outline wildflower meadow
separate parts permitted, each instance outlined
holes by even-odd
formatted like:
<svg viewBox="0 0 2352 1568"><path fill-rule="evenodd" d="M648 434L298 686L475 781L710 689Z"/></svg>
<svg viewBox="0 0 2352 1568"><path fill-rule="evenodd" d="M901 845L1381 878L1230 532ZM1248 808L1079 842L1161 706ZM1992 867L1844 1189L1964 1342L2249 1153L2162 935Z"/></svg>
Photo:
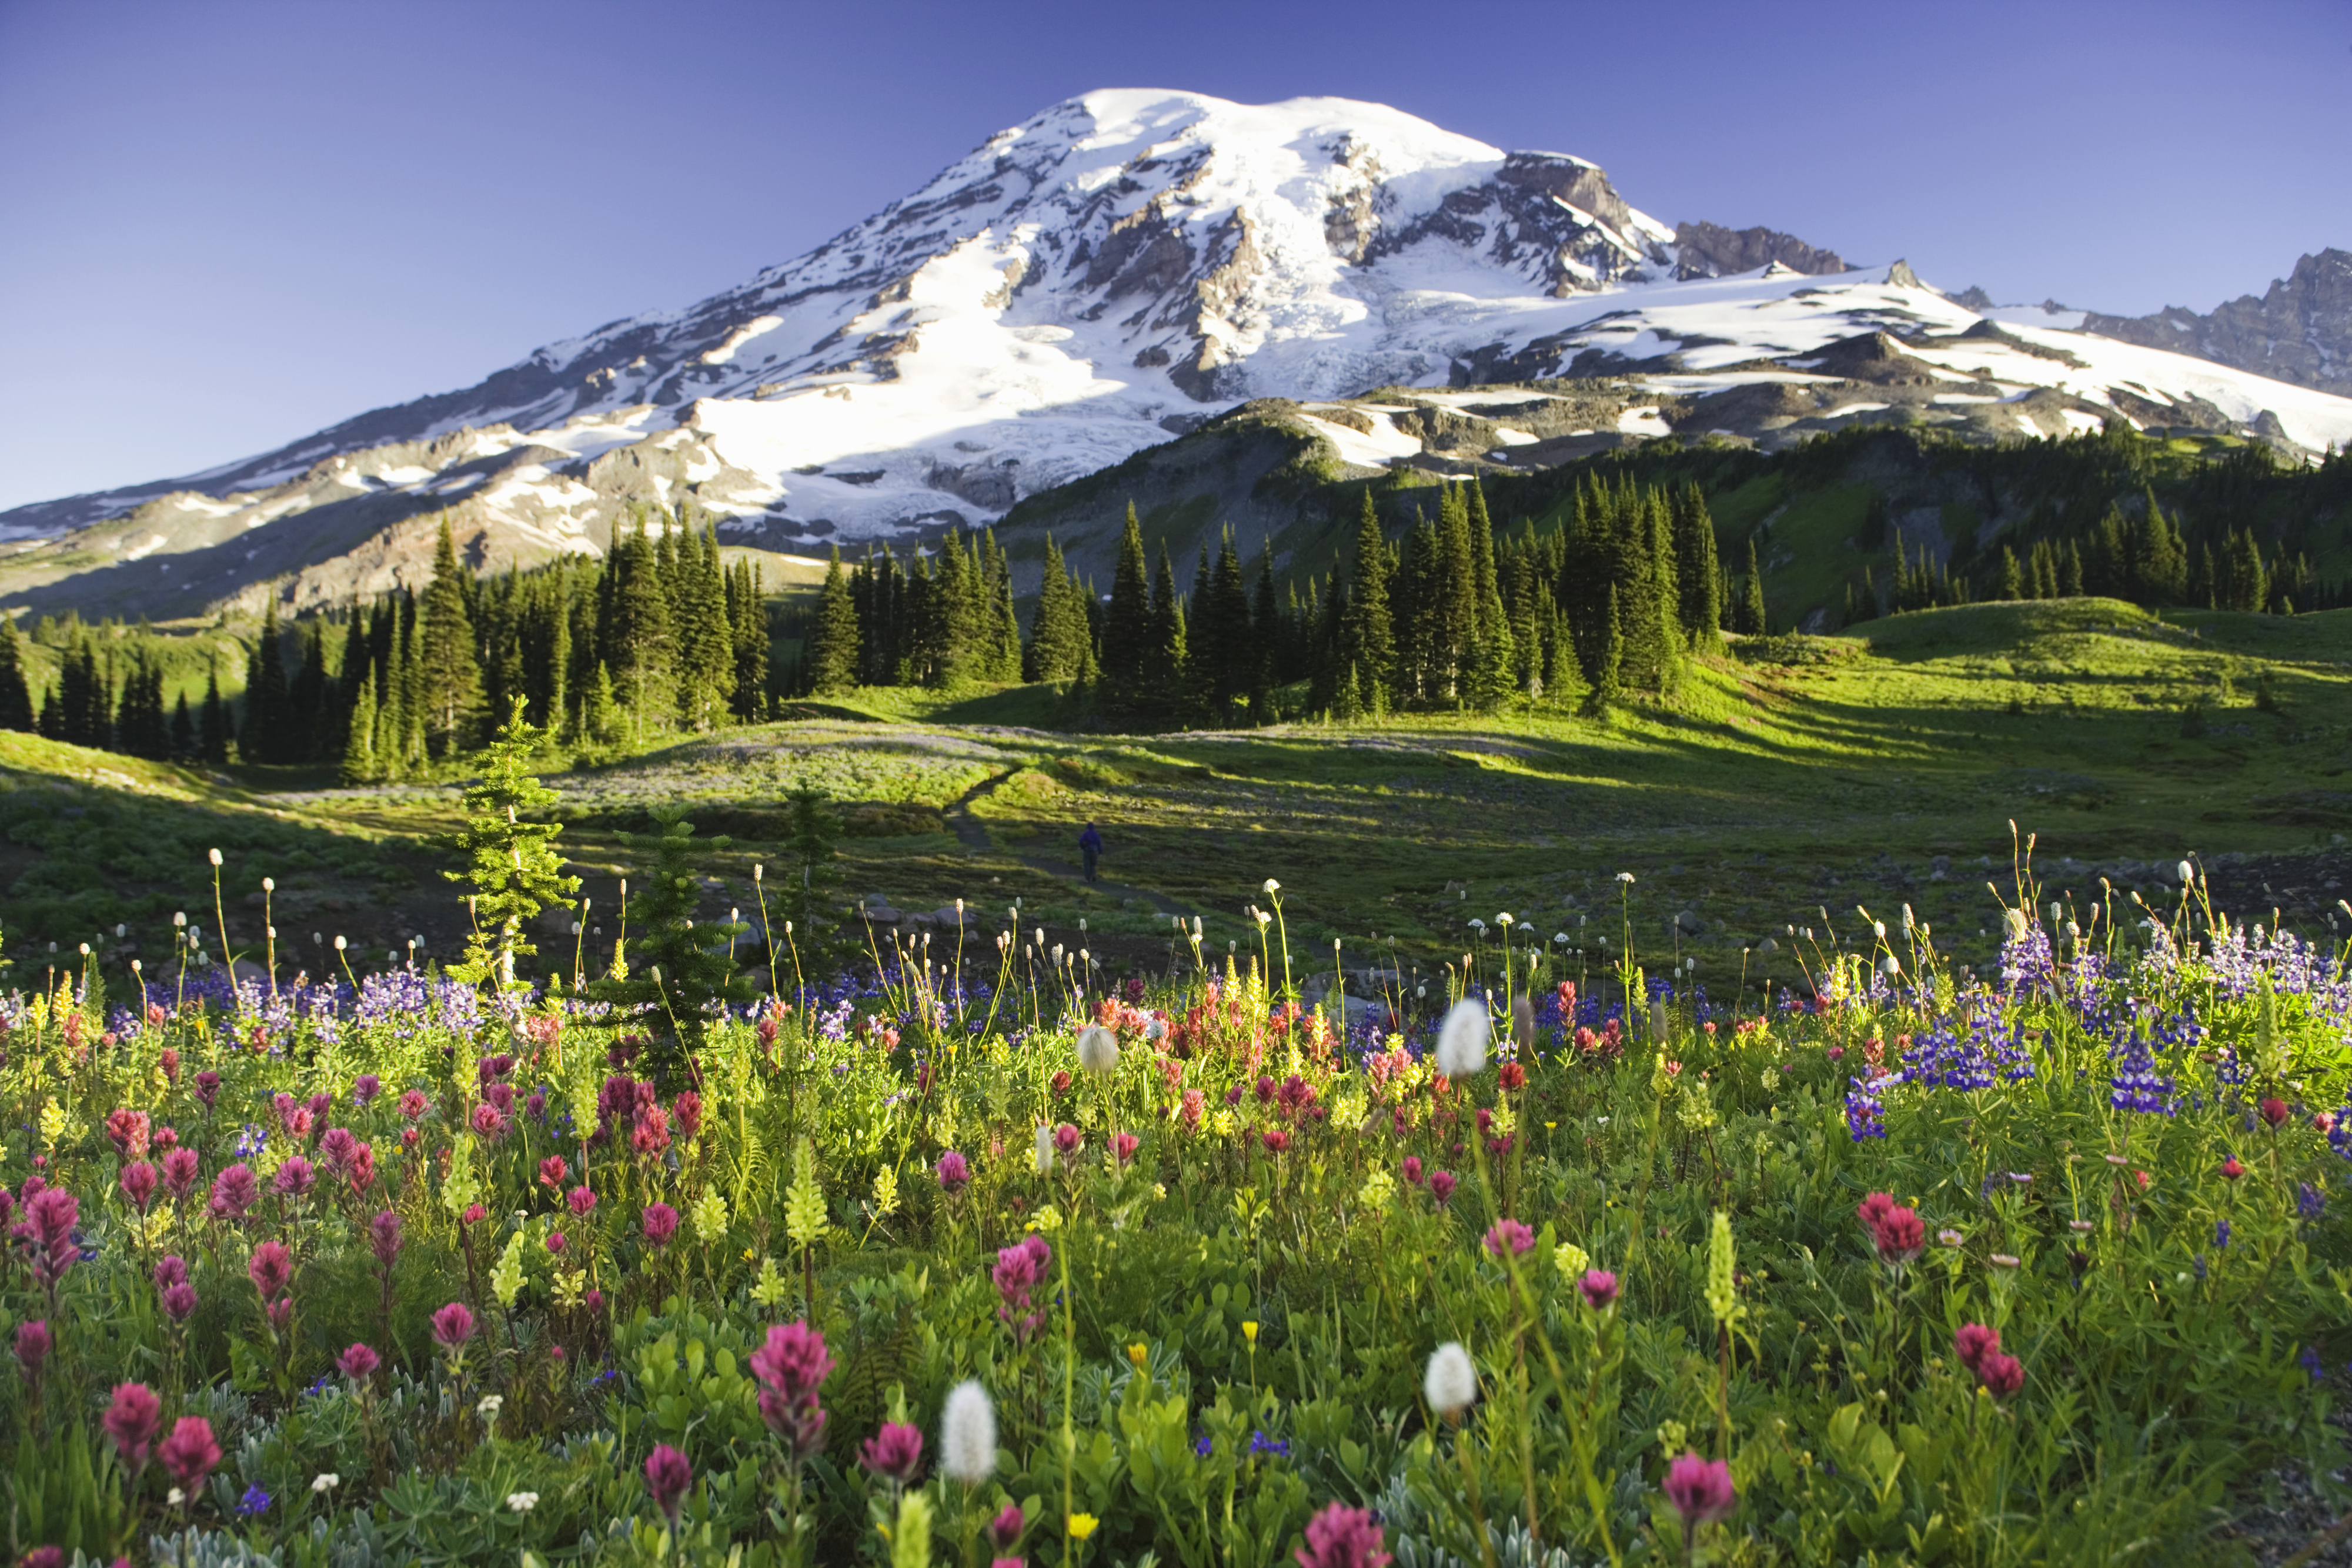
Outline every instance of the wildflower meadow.
<svg viewBox="0 0 2352 1568"><path fill-rule="evenodd" d="M59 960L0 1004L7 1249L0 1260L7 1546L24 1561L176 1563L1277 1564L1318 1568L1727 1563L2224 1562L2246 1500L2292 1469L2341 1511L2329 1387L2352 1354L2346 1200L2352 982L2346 954L2217 907L2192 862L2168 898L2055 898L2036 882L2029 840L1983 896L2000 962L1968 969L1906 908L1791 911L1806 985L1727 1007L1637 941L1643 887L1626 875L1606 964L1503 911L1481 911L1442 967L1367 976L1377 1005L1310 1004L1276 881L1234 887L1261 936L1221 951L1178 920L1167 969L1110 974L1075 931L976 904L925 936L793 923L756 869L760 908L716 924L645 892L603 947L535 953L532 919L569 893L520 744L467 793L464 960L301 976L185 910L171 957L134 969ZM214 859L216 885L268 873Z"/></svg>

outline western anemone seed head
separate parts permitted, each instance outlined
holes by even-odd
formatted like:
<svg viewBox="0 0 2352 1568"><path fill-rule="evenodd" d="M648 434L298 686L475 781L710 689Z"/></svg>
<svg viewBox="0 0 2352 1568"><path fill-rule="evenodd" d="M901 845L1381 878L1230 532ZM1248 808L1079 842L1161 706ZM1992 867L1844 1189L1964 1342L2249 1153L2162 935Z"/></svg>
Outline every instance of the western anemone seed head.
<svg viewBox="0 0 2352 1568"><path fill-rule="evenodd" d="M222 852L216 848L208 850L208 857L211 865L216 868L221 867L224 863Z"/></svg>
<svg viewBox="0 0 2352 1568"><path fill-rule="evenodd" d="M1424 1395L1430 1406L1448 1419L1458 1417L1477 1398L1477 1380L1475 1367L1466 1350L1458 1342L1448 1342L1438 1346L1429 1358L1424 1374Z"/></svg>
<svg viewBox="0 0 2352 1568"><path fill-rule="evenodd" d="M1727 1462L1702 1460L1695 1452L1687 1451L1671 1464L1662 1488L1687 1527L1721 1518L1731 1512L1737 1502L1737 1494Z"/></svg>
<svg viewBox="0 0 2352 1568"><path fill-rule="evenodd" d="M1054 1130L1050 1125L1040 1124L1035 1131L1034 1153L1034 1171L1041 1176L1051 1174L1055 1159Z"/></svg>
<svg viewBox="0 0 2352 1568"><path fill-rule="evenodd" d="M1450 1009L1442 1024L1437 1049L1437 1068L1449 1078L1461 1079L1475 1075L1485 1069L1490 1026L1485 1002L1465 998Z"/></svg>
<svg viewBox="0 0 2352 1568"><path fill-rule="evenodd" d="M1276 879L1269 877L1263 883L1263 891L1270 895L1280 890L1281 885Z"/></svg>
<svg viewBox="0 0 2352 1568"><path fill-rule="evenodd" d="M2194 869L2190 862L2185 859L2178 863L2178 880L2186 887L2194 884Z"/></svg>
<svg viewBox="0 0 2352 1568"><path fill-rule="evenodd" d="M978 1382L968 1380L951 1389L943 1409L941 1437L941 1469L950 1479L967 1486L979 1485L992 1473L996 1457L996 1425L991 1398Z"/></svg>
<svg viewBox="0 0 2352 1568"><path fill-rule="evenodd" d="M2028 923L2025 914L2021 910L2012 908L2005 911L2004 921L2010 941L2022 941L2027 934Z"/></svg>
<svg viewBox="0 0 2352 1568"><path fill-rule="evenodd" d="M1880 967L1883 973L1889 977L1896 977L1902 972L1899 961L1895 956L1890 954L1883 958Z"/></svg>
<svg viewBox="0 0 2352 1568"><path fill-rule="evenodd" d="M1080 1030L1076 1038L1076 1053L1081 1069L1097 1075L1106 1075L1116 1070L1119 1054L1117 1040L1111 1030L1100 1025L1088 1025Z"/></svg>

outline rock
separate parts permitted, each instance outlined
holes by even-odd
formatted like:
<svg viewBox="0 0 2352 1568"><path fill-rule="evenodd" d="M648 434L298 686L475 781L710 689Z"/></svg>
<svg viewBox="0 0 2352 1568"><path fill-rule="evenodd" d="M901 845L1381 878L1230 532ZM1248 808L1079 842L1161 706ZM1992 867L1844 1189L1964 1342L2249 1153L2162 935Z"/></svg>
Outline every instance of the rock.
<svg viewBox="0 0 2352 1568"><path fill-rule="evenodd" d="M1757 948L1759 952L1769 954L1778 952L1780 948L1777 939L1768 936L1759 944Z"/></svg>
<svg viewBox="0 0 2352 1568"><path fill-rule="evenodd" d="M898 925L904 917L900 912L884 904L869 903L861 907L863 915L870 923L882 925Z"/></svg>
<svg viewBox="0 0 2352 1568"><path fill-rule="evenodd" d="M1944 855L1938 855L1932 858L1930 864L1930 881L1948 881L1950 868L1950 857Z"/></svg>
<svg viewBox="0 0 2352 1568"><path fill-rule="evenodd" d="M1684 909L1675 917L1675 925L1685 934L1696 936L1705 931L1705 924L1693 909Z"/></svg>

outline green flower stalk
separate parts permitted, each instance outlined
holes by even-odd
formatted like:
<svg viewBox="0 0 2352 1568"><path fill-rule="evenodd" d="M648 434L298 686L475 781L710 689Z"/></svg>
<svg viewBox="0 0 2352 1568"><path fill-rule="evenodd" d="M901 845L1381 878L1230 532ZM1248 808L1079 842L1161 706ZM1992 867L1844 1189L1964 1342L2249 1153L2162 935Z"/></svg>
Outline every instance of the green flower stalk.
<svg viewBox="0 0 2352 1568"><path fill-rule="evenodd" d="M1729 1216L1719 1208L1713 1212L1708 1251L1705 1299L1718 1328L1717 1458L1728 1458L1730 1427L1727 1408L1732 1327L1742 1312L1737 1295L1735 1248Z"/></svg>

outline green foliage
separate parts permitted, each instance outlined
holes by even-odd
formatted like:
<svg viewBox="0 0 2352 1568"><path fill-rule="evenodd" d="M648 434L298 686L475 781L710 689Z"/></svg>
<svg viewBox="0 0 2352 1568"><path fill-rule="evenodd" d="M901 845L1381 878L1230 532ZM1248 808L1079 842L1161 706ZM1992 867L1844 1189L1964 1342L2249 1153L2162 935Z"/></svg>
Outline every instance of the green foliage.
<svg viewBox="0 0 2352 1568"><path fill-rule="evenodd" d="M639 859L633 894L626 909L626 945L609 973L590 984L589 997L653 1021L671 1020L682 1049L690 1051L707 1030L706 1008L717 1001L740 1006L757 994L752 977L738 967L730 948L751 928L737 921L698 921L701 891L694 853L723 852L731 841L722 834L697 841L683 806L667 802L649 809L660 831L653 834L621 833L620 844Z"/></svg>
<svg viewBox="0 0 2352 1568"><path fill-rule="evenodd" d="M548 907L571 908L581 880L563 873L562 859L552 847L562 824L540 820L561 798L526 770L548 737L527 721L521 698L515 697L505 725L481 758L483 774L464 794L465 826L446 846L466 858L466 868L443 873L448 880L467 885L471 931L464 961L450 971L468 984L490 984L502 990L518 987L514 960L538 952L528 937L528 924Z"/></svg>

